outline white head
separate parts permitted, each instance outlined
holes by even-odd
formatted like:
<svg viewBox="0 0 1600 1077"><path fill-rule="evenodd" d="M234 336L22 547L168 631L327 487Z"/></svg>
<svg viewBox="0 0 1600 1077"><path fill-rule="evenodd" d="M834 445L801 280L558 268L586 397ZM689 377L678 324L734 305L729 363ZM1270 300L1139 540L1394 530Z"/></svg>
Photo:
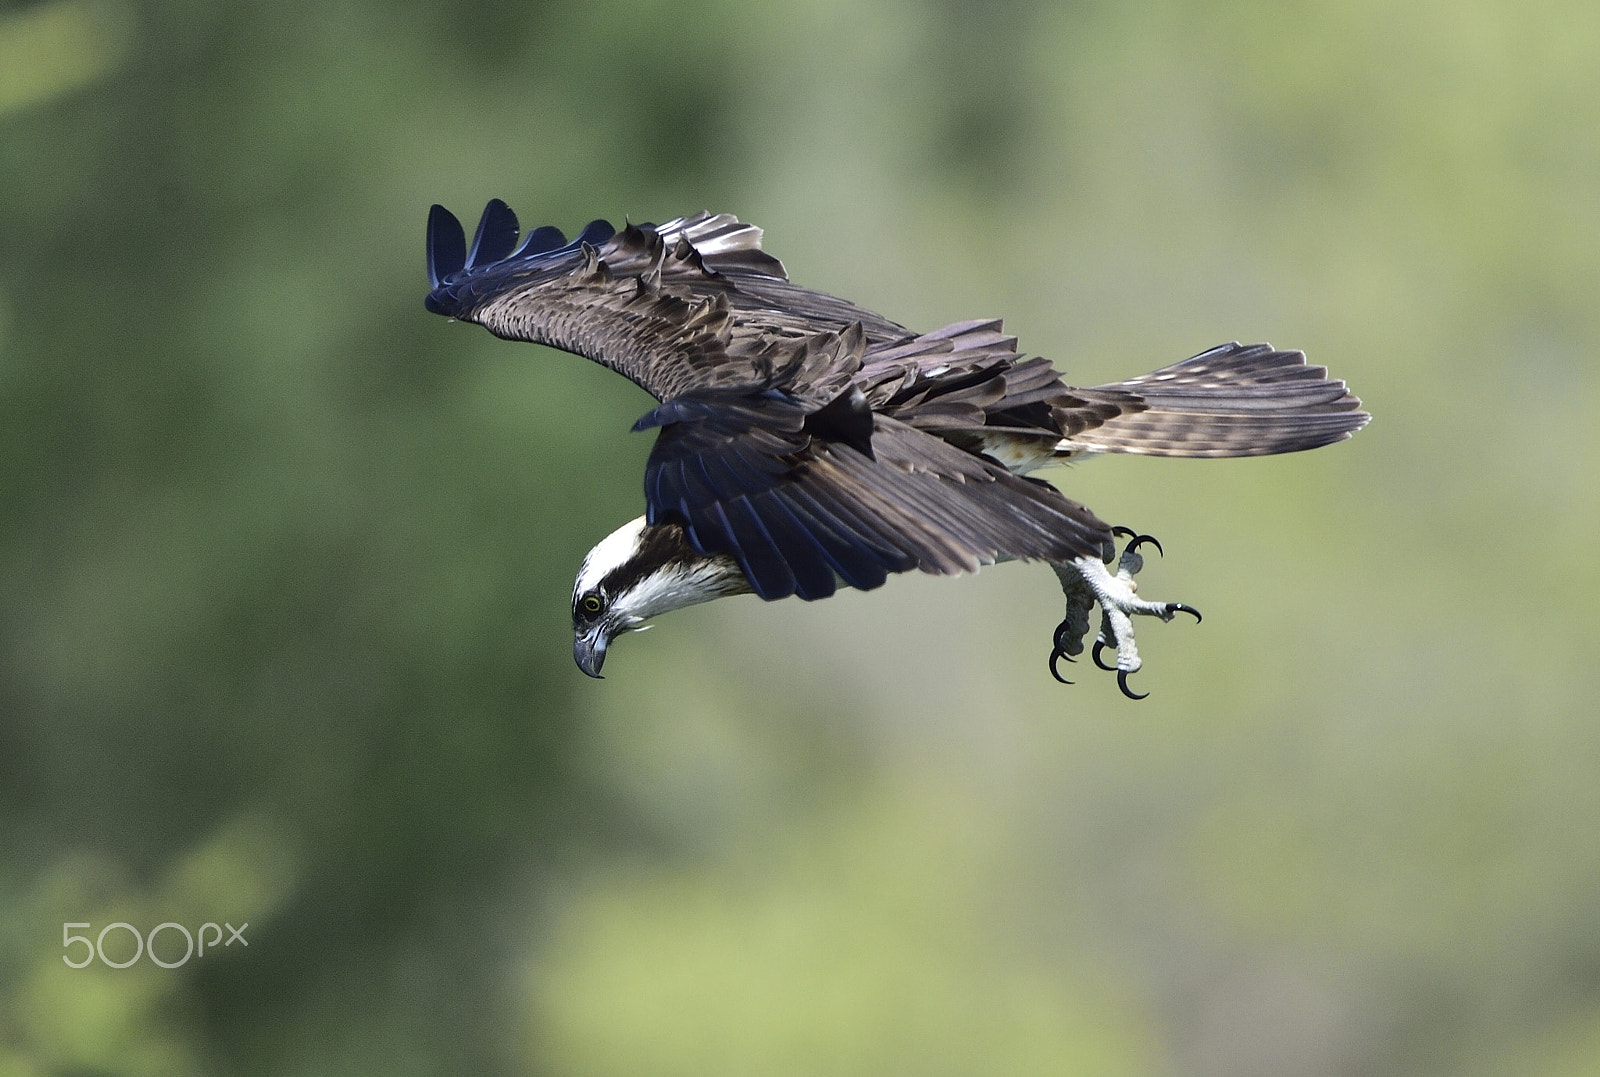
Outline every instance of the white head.
<svg viewBox="0 0 1600 1077"><path fill-rule="evenodd" d="M584 673L598 678L610 640L620 633L643 629L647 619L679 608L751 590L736 561L727 555L702 555L691 546L681 526L672 522L649 527L641 516L614 531L588 553L576 577L572 603L575 660Z"/></svg>

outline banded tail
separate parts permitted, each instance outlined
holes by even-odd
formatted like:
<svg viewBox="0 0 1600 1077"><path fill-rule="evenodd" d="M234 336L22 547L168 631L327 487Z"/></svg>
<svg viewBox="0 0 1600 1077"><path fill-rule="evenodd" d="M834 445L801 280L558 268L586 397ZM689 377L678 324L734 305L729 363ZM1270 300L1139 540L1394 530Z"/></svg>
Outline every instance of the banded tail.
<svg viewBox="0 0 1600 1077"><path fill-rule="evenodd" d="M1309 365L1303 352L1274 350L1270 344L1242 345L1236 342L1220 346L1149 374L1089 389L1072 389L1073 395L1115 406L1118 413L1099 422L1073 423L1055 450L1058 457L1090 453L1121 453L1176 457L1243 457L1301 451L1347 439L1370 420L1359 399L1347 391L1344 381L1328 378L1326 368Z"/></svg>

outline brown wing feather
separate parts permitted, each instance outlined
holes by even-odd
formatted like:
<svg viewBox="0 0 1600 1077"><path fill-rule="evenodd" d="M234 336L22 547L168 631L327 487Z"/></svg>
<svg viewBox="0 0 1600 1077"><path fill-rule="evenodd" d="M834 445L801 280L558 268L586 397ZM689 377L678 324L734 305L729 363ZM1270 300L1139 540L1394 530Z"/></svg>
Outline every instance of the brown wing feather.
<svg viewBox="0 0 1600 1077"><path fill-rule="evenodd" d="M816 431L813 414L786 396L748 392L704 392L663 404L640 423L662 427L646 467L647 518L651 524L679 523L699 551L733 556L756 594L770 600L794 595L811 600L833 594L836 577L863 590L880 585L889 573L918 568L930 573L955 574L1006 559L1043 559L1060 563L1084 555L1103 556L1110 538L1106 524L1050 486L1017 477L1003 467L882 414L874 417L869 449Z"/></svg>
<svg viewBox="0 0 1600 1077"><path fill-rule="evenodd" d="M483 266L468 266L443 278L435 287L436 309L482 325L500 337L546 344L584 356L626 376L663 401L700 389L761 383L794 358L814 338L859 325L864 339L873 343L910 337L904 327L838 298L792 284L779 261L760 249L760 230L731 216L701 214L660 225L631 225L602 242L576 244L530 255L513 254Z"/></svg>
<svg viewBox="0 0 1600 1077"><path fill-rule="evenodd" d="M896 502L914 518L930 538L942 536L960 545L963 552L953 559L923 558L922 570L947 574L974 570L978 564L1013 558L1062 562L1081 556L1104 556L1110 528L1087 508L1069 499L1047 484L1019 477L1002 467L888 416L879 416L873 442L875 457L887 478L880 479ZM852 459L857 470L866 465Z"/></svg>

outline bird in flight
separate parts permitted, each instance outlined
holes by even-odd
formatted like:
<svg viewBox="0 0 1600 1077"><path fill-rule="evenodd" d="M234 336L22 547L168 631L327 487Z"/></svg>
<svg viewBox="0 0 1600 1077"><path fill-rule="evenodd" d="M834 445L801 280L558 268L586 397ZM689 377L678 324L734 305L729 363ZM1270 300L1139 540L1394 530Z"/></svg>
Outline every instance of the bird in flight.
<svg viewBox="0 0 1600 1077"><path fill-rule="evenodd" d="M498 198L486 206L470 245L456 216L434 204L427 224L428 311L483 326L501 338L539 343L578 354L628 377L661 402L633 426L658 431L643 477L646 511L599 542L582 561L571 598L575 661L584 673L598 678L612 640L671 610L734 594L822 599L843 585L872 590L900 571L955 575L1009 559L1044 561L1061 581L1067 610L1052 639L1049 671L1065 684L1057 662L1082 653L1094 604L1102 611L1092 658L1134 699L1127 677L1140 668L1132 617L1201 616L1192 606L1141 599L1134 579L1152 537L1110 525L1030 472L1052 463L1104 453L1186 457L1242 457L1305 450L1346 439L1369 420L1358 399L1299 352L1230 342L1140 377L1090 388L1067 386L1047 359L1023 356L997 320L965 321L920 334L850 302L793 284L779 261L761 249L761 230L730 215L702 213L658 225L591 223L572 241L550 225L521 236L515 214Z"/></svg>

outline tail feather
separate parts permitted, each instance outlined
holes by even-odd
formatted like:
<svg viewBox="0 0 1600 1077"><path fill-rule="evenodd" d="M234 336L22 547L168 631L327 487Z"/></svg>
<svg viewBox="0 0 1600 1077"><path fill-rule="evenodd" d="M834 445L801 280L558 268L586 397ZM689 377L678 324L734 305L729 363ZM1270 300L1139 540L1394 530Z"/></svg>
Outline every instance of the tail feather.
<svg viewBox="0 0 1600 1077"><path fill-rule="evenodd" d="M1146 375L1074 393L1091 401L1102 392L1105 400L1137 401L1133 406L1123 405L1115 416L1074 431L1057 446L1058 455L1110 452L1180 457L1242 457L1299 451L1345 440L1371 418L1360 409L1360 400L1348 392L1343 381L1329 378L1324 367L1308 365L1302 351L1277 351L1267 344L1242 345L1231 342Z"/></svg>

